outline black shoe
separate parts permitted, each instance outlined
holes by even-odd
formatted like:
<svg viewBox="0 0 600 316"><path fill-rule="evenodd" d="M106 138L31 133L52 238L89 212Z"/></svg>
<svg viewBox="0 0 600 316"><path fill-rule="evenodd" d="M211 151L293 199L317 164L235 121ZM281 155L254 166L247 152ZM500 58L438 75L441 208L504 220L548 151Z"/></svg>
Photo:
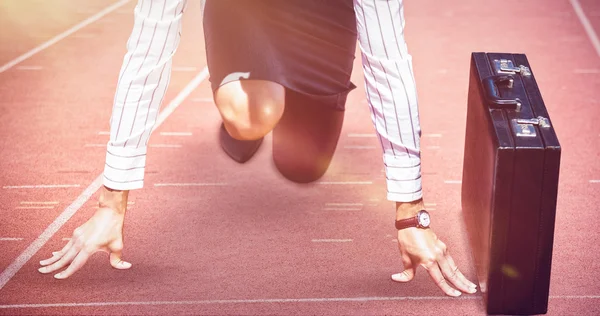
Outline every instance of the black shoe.
<svg viewBox="0 0 600 316"><path fill-rule="evenodd" d="M256 140L238 140L231 137L225 128L223 124L221 124L219 134L219 139L221 146L225 153L238 163L244 163L247 161L256 153L263 141L262 137Z"/></svg>

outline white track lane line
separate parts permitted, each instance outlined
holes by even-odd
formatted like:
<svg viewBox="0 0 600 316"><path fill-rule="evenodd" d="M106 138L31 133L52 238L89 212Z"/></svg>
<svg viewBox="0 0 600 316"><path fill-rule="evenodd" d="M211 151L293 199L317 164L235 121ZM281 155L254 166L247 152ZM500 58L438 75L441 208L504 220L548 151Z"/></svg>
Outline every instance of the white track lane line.
<svg viewBox="0 0 600 316"><path fill-rule="evenodd" d="M34 201L23 201L19 203L21 204L30 205L38 204L39 205L55 205L60 203L57 201L42 201L38 202Z"/></svg>
<svg viewBox="0 0 600 316"><path fill-rule="evenodd" d="M7 186L3 186L3 189L43 189L62 188L69 188L80 187L80 185L78 184L67 184L49 185L45 185L41 184L43 185L27 185Z"/></svg>
<svg viewBox="0 0 600 316"><path fill-rule="evenodd" d="M449 184L460 184L463 182L460 180L445 180L444 183Z"/></svg>
<svg viewBox="0 0 600 316"><path fill-rule="evenodd" d="M54 206L18 206L20 207L15 207L15 209L53 209L56 207Z"/></svg>
<svg viewBox="0 0 600 316"><path fill-rule="evenodd" d="M321 208L321 210L326 211L358 211L362 210L364 204L360 203L325 203L325 206Z"/></svg>
<svg viewBox="0 0 600 316"><path fill-rule="evenodd" d="M600 183L600 180L598 180L592 179L594 180L589 180L589 183Z"/></svg>
<svg viewBox="0 0 600 316"><path fill-rule="evenodd" d="M1 73L29 58L43 50L53 45L82 28L98 20L109 13L121 7L132 0L122 0L113 4L99 12L51 39L20 56L0 67L0 73Z"/></svg>
<svg viewBox="0 0 600 316"><path fill-rule="evenodd" d="M180 148L183 146L179 144L149 144L148 147L153 148ZM104 144L84 144L84 147L89 147L100 148L100 147L104 148L108 145Z"/></svg>
<svg viewBox="0 0 600 316"><path fill-rule="evenodd" d="M229 304L270 304L293 303L320 303L351 302L367 302L390 301L421 301L458 300L481 300L481 295L464 295L459 297L441 296L407 296L385 297L332 297L310 298L286 298L264 299L241 299L219 300L199 300L177 301L132 301L110 302L65 303L29 304L0 305L0 309L39 308L65 307L69 308L78 307L96 307L119 306L150 306L165 305L169 306L180 305L205 305L218 304L222 305ZM573 299L577 300L594 299L600 299L600 295L549 295L550 300L561 299Z"/></svg>
<svg viewBox="0 0 600 316"><path fill-rule="evenodd" d="M360 211L363 209L361 208L343 208L329 207L326 207L321 209L321 210L326 211Z"/></svg>
<svg viewBox="0 0 600 316"><path fill-rule="evenodd" d="M354 241L351 239L312 239L312 242L317 243L337 243L350 242Z"/></svg>
<svg viewBox="0 0 600 316"><path fill-rule="evenodd" d="M0 237L0 241L19 241L23 240L23 238L19 238L7 237Z"/></svg>
<svg viewBox="0 0 600 316"><path fill-rule="evenodd" d="M326 185L363 185L367 184L368 185L372 184L372 181L346 181L330 182L324 181L326 182L317 182L317 184Z"/></svg>
<svg viewBox="0 0 600 316"><path fill-rule="evenodd" d="M588 19L585 14L578 0L570 0L570 2L581 23L583 26L592 44L595 49L598 56L600 57L600 41L593 27Z"/></svg>
<svg viewBox="0 0 600 316"><path fill-rule="evenodd" d="M190 132L160 132L159 134L162 136L192 136L192 133Z"/></svg>
<svg viewBox="0 0 600 316"><path fill-rule="evenodd" d="M225 186L228 184L226 183L157 183L153 185L156 187L181 187L200 186Z"/></svg>
<svg viewBox="0 0 600 316"><path fill-rule="evenodd" d="M23 201L19 204L30 205L54 205L58 204L58 201L47 201L41 202L27 201Z"/></svg>
<svg viewBox="0 0 600 316"><path fill-rule="evenodd" d="M0 275L0 289L2 289L10 280L49 240L90 198L103 184L103 174L100 174L69 206L65 208L63 212L45 229L43 233L32 242ZM158 117L153 130L159 127L174 111L208 76L208 69L206 66L201 72L194 77L184 88L165 108Z"/></svg>
<svg viewBox="0 0 600 316"><path fill-rule="evenodd" d="M39 304L26 304L0 305L0 309L32 308L69 307L94 307L117 306L150 306L165 305L169 306L178 305L196 305L219 304L270 304L293 303L315 303L320 302L324 303L339 302L362 302L385 301L440 300L481 299L481 295L473 295L471 296L452 297L446 296L415 296L393 297L351 297L329 298L288 298L266 299L243 299L221 300L200 300L178 301L145 301L129 302L125 301L117 302L99 302L77 303L61 303Z"/></svg>

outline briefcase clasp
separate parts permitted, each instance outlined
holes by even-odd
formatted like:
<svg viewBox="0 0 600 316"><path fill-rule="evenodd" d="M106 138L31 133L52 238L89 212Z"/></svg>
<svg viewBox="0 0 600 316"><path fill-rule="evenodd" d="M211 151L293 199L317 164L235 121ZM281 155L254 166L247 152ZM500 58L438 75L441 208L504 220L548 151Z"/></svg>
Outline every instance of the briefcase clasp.
<svg viewBox="0 0 600 316"><path fill-rule="evenodd" d="M520 124L531 124L546 128L550 127L550 124L548 119L541 116L536 117L538 118L526 119L516 119L516 122Z"/></svg>
<svg viewBox="0 0 600 316"><path fill-rule="evenodd" d="M500 74L514 74L519 73L523 76L531 76L531 72L529 68L520 64L517 68L513 63L512 60L504 59L496 60L498 59L494 60L494 67L497 73Z"/></svg>
<svg viewBox="0 0 600 316"><path fill-rule="evenodd" d="M524 119L512 119L512 125L517 137L536 137L537 135L534 125L538 125L542 128L549 128L550 124L548 119L541 116L536 117L538 118Z"/></svg>

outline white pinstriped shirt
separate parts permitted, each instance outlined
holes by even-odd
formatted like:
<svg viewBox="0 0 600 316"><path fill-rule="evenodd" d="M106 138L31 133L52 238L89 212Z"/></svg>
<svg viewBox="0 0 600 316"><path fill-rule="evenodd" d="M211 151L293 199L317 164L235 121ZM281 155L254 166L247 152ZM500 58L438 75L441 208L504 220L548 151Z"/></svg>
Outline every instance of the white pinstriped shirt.
<svg viewBox="0 0 600 316"><path fill-rule="evenodd" d="M412 58L407 49L403 34L404 29L403 6L402 0L354 0L359 45L361 52L366 94L372 121L383 152L383 161L386 173L387 197L390 201L408 202L422 198L420 146L420 128L418 112L416 86L412 69ZM134 13L134 27L127 43L127 50L120 73L110 123L110 139L107 145L106 163L104 170L104 185L115 190L131 190L143 187L148 142L170 79L172 58L180 42L182 19L187 0L138 0Z"/></svg>

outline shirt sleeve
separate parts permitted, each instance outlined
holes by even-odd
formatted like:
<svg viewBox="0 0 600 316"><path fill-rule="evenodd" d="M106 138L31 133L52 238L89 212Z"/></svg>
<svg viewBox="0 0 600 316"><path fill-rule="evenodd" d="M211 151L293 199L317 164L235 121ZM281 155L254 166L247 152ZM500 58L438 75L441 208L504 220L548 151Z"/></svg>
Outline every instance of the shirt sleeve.
<svg viewBox="0 0 600 316"><path fill-rule="evenodd" d="M134 26L127 43L127 49L120 72L110 120L110 138L108 143L103 178L104 185L112 189L121 190L139 189L143 187L148 140L157 119L158 113L170 80L172 59L179 44L181 33L182 16L186 6L186 0L139 0L134 10Z"/></svg>
<svg viewBox="0 0 600 316"><path fill-rule="evenodd" d="M422 197L420 142L421 133L419 119L417 93L412 67L412 57L408 52L403 33L405 25L402 0L354 0L358 38L361 53L366 93L373 123L383 151L383 161L386 173L387 195L388 200L402 202L411 202Z"/></svg>

